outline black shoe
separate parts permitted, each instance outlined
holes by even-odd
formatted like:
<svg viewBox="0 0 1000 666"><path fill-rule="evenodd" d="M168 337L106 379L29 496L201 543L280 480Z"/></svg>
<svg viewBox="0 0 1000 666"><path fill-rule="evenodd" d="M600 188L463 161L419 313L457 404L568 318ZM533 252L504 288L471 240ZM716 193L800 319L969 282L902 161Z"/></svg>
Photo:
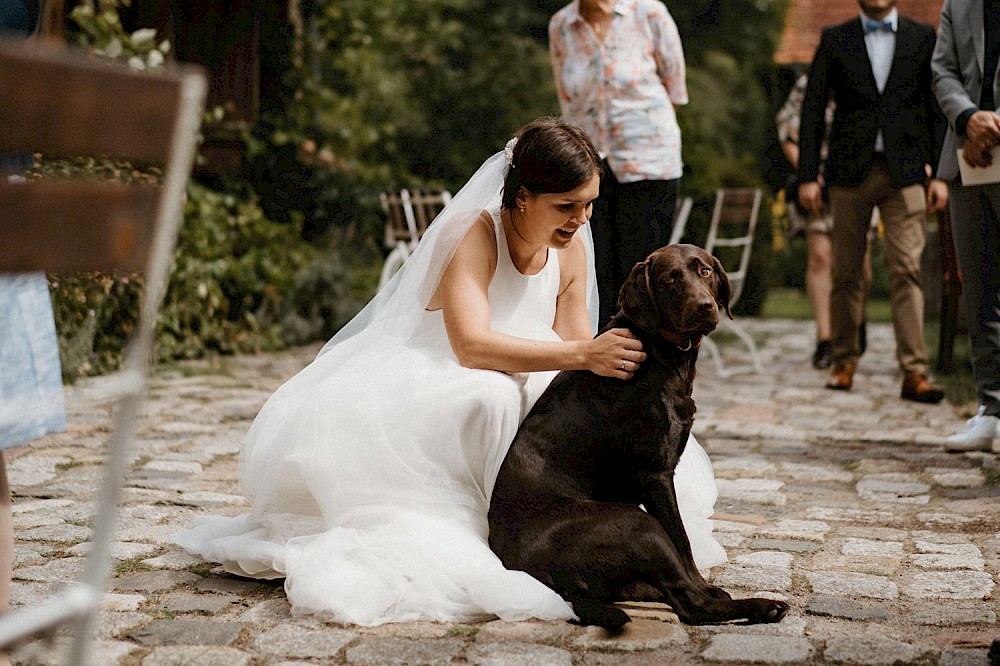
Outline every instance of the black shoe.
<svg viewBox="0 0 1000 666"><path fill-rule="evenodd" d="M866 323L863 321L859 327L859 356L864 354L867 348L867 340Z"/></svg>
<svg viewBox="0 0 1000 666"><path fill-rule="evenodd" d="M820 340L817 345L812 358L812 364L814 368L822 370L828 369L832 363L832 346L830 340Z"/></svg>

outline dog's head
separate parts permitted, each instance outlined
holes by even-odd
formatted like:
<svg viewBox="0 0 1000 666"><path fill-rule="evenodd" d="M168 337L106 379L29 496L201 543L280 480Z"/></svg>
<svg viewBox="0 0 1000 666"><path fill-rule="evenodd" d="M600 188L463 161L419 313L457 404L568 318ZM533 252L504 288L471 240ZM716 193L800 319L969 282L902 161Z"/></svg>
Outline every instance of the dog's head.
<svg viewBox="0 0 1000 666"><path fill-rule="evenodd" d="M619 294L619 305L623 314L642 330L667 337L690 341L713 331L719 322L721 310L732 319L729 304L731 293L730 281L718 259L701 248L693 245L680 244L662 247L634 266Z"/></svg>

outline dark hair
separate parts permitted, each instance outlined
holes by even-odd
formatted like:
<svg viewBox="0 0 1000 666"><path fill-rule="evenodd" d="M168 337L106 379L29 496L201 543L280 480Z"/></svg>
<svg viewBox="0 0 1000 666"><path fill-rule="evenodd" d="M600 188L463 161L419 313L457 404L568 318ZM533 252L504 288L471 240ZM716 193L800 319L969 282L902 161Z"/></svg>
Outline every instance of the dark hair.
<svg viewBox="0 0 1000 666"><path fill-rule="evenodd" d="M589 138L580 128L561 119L545 117L538 119L523 127L517 134L517 142L514 147L512 164L505 179L502 197L502 207L508 209L517 208L516 197L519 188L523 187L533 194L561 193L573 190L590 180L595 174L603 175L602 163L598 152Z"/></svg>

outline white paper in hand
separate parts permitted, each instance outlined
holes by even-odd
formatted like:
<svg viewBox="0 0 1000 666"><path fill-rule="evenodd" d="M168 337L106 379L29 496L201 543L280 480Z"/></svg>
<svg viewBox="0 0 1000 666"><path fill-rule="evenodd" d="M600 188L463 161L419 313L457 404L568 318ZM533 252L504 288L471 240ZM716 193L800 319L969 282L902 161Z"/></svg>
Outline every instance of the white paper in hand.
<svg viewBox="0 0 1000 666"><path fill-rule="evenodd" d="M965 161L962 148L957 150L957 155L962 182L963 186L992 184L996 183L1000 183L1000 160L995 157L990 165L986 167L973 167Z"/></svg>

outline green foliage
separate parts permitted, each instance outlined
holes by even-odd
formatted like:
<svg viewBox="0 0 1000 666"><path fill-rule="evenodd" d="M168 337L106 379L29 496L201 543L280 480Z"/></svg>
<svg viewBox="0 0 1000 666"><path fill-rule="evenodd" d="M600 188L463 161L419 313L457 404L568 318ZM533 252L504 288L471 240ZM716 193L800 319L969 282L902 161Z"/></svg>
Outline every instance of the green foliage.
<svg viewBox="0 0 1000 666"><path fill-rule="evenodd" d="M730 187L761 186L762 181L757 167L769 118L766 112L767 103L760 85L746 75L744 68L734 56L716 51L703 53L704 65L688 69L689 104L679 110L678 119L682 132L683 151L686 168L682 184L683 190L700 199L712 196L717 188Z"/></svg>
<svg viewBox="0 0 1000 666"><path fill-rule="evenodd" d="M134 329L141 285L134 276L115 276L93 273L63 276L49 275L49 286L59 346L61 366L64 378L71 381L78 377L102 373L118 367L125 339Z"/></svg>
<svg viewBox="0 0 1000 666"><path fill-rule="evenodd" d="M265 217L255 198L217 192L192 183L189 192L169 286L158 318L157 353L159 359L195 358L210 353L232 353L276 349L285 345L283 322L288 318L288 294L308 290L310 271L330 257L301 240L301 226L276 224ZM142 279L133 275L86 274L49 277L64 374L67 378L103 373L118 366L124 341L136 326ZM329 318L336 326L344 322L343 312Z"/></svg>
<svg viewBox="0 0 1000 666"><path fill-rule="evenodd" d="M362 171L335 167L323 153L307 149L306 133L295 131L294 116L243 134L248 146L248 182L218 183L218 190L193 182L189 186L169 286L159 314L156 352L159 359L193 358L209 353L230 353L274 349L331 335L361 308L375 290L380 250L370 241L378 224L376 191ZM49 278L64 371L67 379L114 370L120 361L123 343L136 325L142 286L140 277L85 274ZM155 45L155 30L125 31L117 13L130 0L103 0L98 7L85 0L72 11L76 42L98 57L128 60L133 68L157 67L169 45ZM31 178L85 177L104 180L157 182L159 172L101 158L41 162ZM208 121L218 120L219 113L211 112Z"/></svg>
<svg viewBox="0 0 1000 666"><path fill-rule="evenodd" d="M317 3L299 76L300 90L274 136L276 143L312 140L353 167L381 179L381 187L428 183L458 187L483 159L500 148L513 131L536 116L558 113L544 35L536 35L548 18L538 10L482 0L426 0L406 4L389 0L345 0Z"/></svg>
<svg viewBox="0 0 1000 666"><path fill-rule="evenodd" d="M191 358L203 355L208 351L230 353L282 347L281 328L278 322L285 296L293 286L295 274L314 259L317 250L301 241L301 228L293 224L276 224L267 219L254 196L244 198L191 184L185 208L185 223L181 231L168 289L159 317L158 353L161 358Z"/></svg>

